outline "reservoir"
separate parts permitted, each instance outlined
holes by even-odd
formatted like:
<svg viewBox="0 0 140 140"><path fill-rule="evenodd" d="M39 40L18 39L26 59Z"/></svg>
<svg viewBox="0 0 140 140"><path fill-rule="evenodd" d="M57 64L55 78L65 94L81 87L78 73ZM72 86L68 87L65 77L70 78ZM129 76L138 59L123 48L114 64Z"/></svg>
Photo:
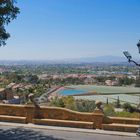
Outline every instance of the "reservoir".
<svg viewBox="0 0 140 140"><path fill-rule="evenodd" d="M65 90L60 90L58 93L62 95L69 95L80 94L84 94L88 92L89 91L84 90L72 89L63 89Z"/></svg>

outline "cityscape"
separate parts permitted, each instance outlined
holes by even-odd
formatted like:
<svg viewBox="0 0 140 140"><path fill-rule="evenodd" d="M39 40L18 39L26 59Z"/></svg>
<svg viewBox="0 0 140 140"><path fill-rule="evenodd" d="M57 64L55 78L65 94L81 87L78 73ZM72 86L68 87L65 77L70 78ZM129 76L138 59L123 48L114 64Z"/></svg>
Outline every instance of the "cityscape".
<svg viewBox="0 0 140 140"><path fill-rule="evenodd" d="M140 19L139 13L140 1L136 0L52 0L39 1L35 0L26 1L12 0L1 0L0 3L0 140L89 140L98 139L111 140L126 140L138 140L140 136L140 42Z"/></svg>
<svg viewBox="0 0 140 140"><path fill-rule="evenodd" d="M137 114L130 109L139 107L139 73L138 68L132 65L128 65L121 63L92 63L70 64L37 64L31 63L19 65L20 64L9 64L10 62L6 65L1 65L0 72L0 79L1 95L0 97L1 103L8 104L26 104L30 103L28 96L33 93L34 99L37 104L47 106L61 106L61 98L66 97L71 98L73 103L77 102L81 102L81 101L86 103L90 101L93 105L96 100L101 100L105 106L110 107L106 103L111 105L111 109L114 108L115 110L117 101L119 100L120 104L118 108L122 108L123 116L126 112L126 116L129 117L128 112L132 112L130 114L135 116L136 118L139 117L139 113ZM79 111L82 110L75 107L71 108L71 105L67 105L67 108ZM128 104L130 108L126 111L125 111L123 107ZM95 109L95 105L93 106L92 110Z"/></svg>

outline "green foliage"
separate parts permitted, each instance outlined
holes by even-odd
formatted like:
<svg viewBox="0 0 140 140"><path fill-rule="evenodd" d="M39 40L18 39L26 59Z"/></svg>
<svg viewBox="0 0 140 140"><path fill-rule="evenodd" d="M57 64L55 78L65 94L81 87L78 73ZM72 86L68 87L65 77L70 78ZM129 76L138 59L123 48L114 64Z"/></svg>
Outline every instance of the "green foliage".
<svg viewBox="0 0 140 140"><path fill-rule="evenodd" d="M10 72L12 73L8 72L3 75L5 78L6 79L10 82L8 83L14 82L15 83L19 83L23 82L24 75L18 74L15 72Z"/></svg>
<svg viewBox="0 0 140 140"><path fill-rule="evenodd" d="M123 112L116 112L115 115L117 117L124 117L135 118L139 118L139 113L133 112L135 113L131 113L126 111L121 111Z"/></svg>
<svg viewBox="0 0 140 140"><path fill-rule="evenodd" d="M64 100L63 102L62 98L55 97L55 98L51 100L50 105L52 106L61 107L65 107Z"/></svg>
<svg viewBox="0 0 140 140"><path fill-rule="evenodd" d="M109 102L107 97L106 103L108 106Z"/></svg>
<svg viewBox="0 0 140 140"><path fill-rule="evenodd" d="M69 109L78 111L83 112L90 112L94 111L95 107L95 103L94 101L82 100L76 100L71 96L67 96L65 97L61 97L61 98L59 97L55 97L55 98L51 100L50 104L51 106L64 107Z"/></svg>
<svg viewBox="0 0 140 140"><path fill-rule="evenodd" d="M120 108L121 106L119 98L119 95L116 102L115 101L115 106L116 108Z"/></svg>
<svg viewBox="0 0 140 140"><path fill-rule="evenodd" d="M63 101L65 105L65 108L72 109L70 110L75 110L76 108L76 106L74 98L71 96L66 96L61 98Z"/></svg>
<svg viewBox="0 0 140 140"><path fill-rule="evenodd" d="M33 91L29 93L34 93L36 97L38 97L44 93L46 92L46 87L42 84L35 84L33 88L30 90Z"/></svg>
<svg viewBox="0 0 140 140"><path fill-rule="evenodd" d="M136 80L135 87L140 87L140 78L137 78Z"/></svg>
<svg viewBox="0 0 140 140"><path fill-rule="evenodd" d="M103 109L106 116L115 116L115 112L114 107L110 104L108 104L104 106L104 109Z"/></svg>
<svg viewBox="0 0 140 140"><path fill-rule="evenodd" d="M83 100L76 100L76 107L77 109L75 110L82 112L93 112L96 106L95 105L95 101Z"/></svg>
<svg viewBox="0 0 140 140"><path fill-rule="evenodd" d="M119 84L120 86L125 85L130 85L136 82L135 81L134 79L131 79L127 77L123 78L119 78Z"/></svg>
<svg viewBox="0 0 140 140"><path fill-rule="evenodd" d="M100 76L102 77L96 77L96 80L100 83L106 82L104 81L108 79L104 76Z"/></svg>
<svg viewBox="0 0 140 140"><path fill-rule="evenodd" d="M7 44L5 42L10 36L10 34L6 32L5 25L9 24L12 20L16 18L16 17L19 12L19 8L14 5L15 1L13 0L1 0L0 3L0 46Z"/></svg>
<svg viewBox="0 0 140 140"><path fill-rule="evenodd" d="M128 103L124 103L123 106L124 110L131 113L135 112L139 112L139 111L136 107L132 106Z"/></svg>
<svg viewBox="0 0 140 140"><path fill-rule="evenodd" d="M31 74L27 76L28 81L27 79L27 81L30 83L33 83L34 84L38 82L38 80L39 80L37 75L33 75Z"/></svg>
<svg viewBox="0 0 140 140"><path fill-rule="evenodd" d="M132 108L132 105L131 107L130 103L124 103L122 107L123 107L125 111L131 110L129 109Z"/></svg>

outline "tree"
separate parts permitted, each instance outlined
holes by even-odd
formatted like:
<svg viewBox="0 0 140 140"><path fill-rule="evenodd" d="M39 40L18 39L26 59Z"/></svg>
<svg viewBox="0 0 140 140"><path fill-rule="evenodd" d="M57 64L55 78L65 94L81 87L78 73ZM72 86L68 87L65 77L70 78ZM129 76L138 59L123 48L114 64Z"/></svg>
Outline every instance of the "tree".
<svg viewBox="0 0 140 140"><path fill-rule="evenodd" d="M107 97L106 103L108 106L108 99Z"/></svg>
<svg viewBox="0 0 140 140"><path fill-rule="evenodd" d="M119 96L118 97L116 103L115 101L115 106L116 108L120 108L121 106Z"/></svg>
<svg viewBox="0 0 140 140"><path fill-rule="evenodd" d="M10 22L16 18L18 13L19 13L19 8L14 5L16 2L15 0L0 0L0 46L2 46L6 45L5 41L10 37L10 34L7 32L6 31L5 26L9 24Z"/></svg>
<svg viewBox="0 0 140 140"><path fill-rule="evenodd" d="M140 78L139 76L136 80L135 85L135 87L140 87Z"/></svg>
<svg viewBox="0 0 140 140"><path fill-rule="evenodd" d="M122 107L123 107L125 111L129 111L132 107L130 103L124 103Z"/></svg>

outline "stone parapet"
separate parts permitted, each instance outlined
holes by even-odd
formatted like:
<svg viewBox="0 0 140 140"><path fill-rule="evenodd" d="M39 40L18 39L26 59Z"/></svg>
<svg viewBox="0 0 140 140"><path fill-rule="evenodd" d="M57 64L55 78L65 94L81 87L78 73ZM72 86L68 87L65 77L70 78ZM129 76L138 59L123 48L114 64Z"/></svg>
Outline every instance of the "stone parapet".
<svg viewBox="0 0 140 140"><path fill-rule="evenodd" d="M97 108L96 108L94 112L90 113L73 111L68 109L56 107L46 107L40 106L42 107L36 107L32 105L18 105L4 104L0 104L0 121L16 122L25 123L31 123L49 125L54 125L74 127L82 128L99 129L112 130L127 131L132 132L136 131L137 128L140 123L140 119L132 118L114 117L110 117L104 116L103 111Z"/></svg>
<svg viewBox="0 0 140 140"><path fill-rule="evenodd" d="M55 125L55 123L63 126L68 125L66 126L74 127L76 126L80 128L101 128L102 124L103 116L104 115L100 112L86 113L74 111L68 109L56 107L36 107L32 105L16 105L0 104L0 115L5 115L13 117L13 116L22 117L26 117L26 122L28 123L32 123L36 122L34 121L36 118L37 122L41 122L41 124L47 124L47 122ZM16 117L15 118L14 117L16 123ZM51 121L48 121L49 119ZM46 119L47 121L45 121ZM4 122L4 119L3 120ZM10 119L9 120L10 122ZM58 121L59 120L61 121Z"/></svg>

